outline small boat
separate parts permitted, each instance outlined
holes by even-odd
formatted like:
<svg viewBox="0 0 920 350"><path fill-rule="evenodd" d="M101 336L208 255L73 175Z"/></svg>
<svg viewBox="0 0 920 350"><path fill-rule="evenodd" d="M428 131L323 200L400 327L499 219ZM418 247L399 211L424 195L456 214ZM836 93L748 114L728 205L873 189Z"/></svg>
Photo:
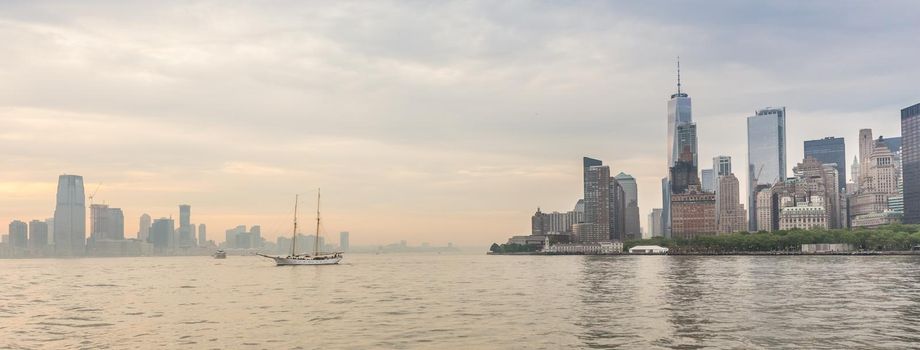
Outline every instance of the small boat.
<svg viewBox="0 0 920 350"><path fill-rule="evenodd" d="M226 259L226 252L223 250L217 250L212 256L216 259Z"/></svg>
<svg viewBox="0 0 920 350"><path fill-rule="evenodd" d="M318 189L317 200L317 213L316 234L314 238L314 250L312 255L306 254L296 254L297 223L297 218L298 196L295 195L294 215L291 254L285 257L260 254L257 255L275 260L276 266L301 265L331 265L338 264L343 258L343 252L323 253L319 251L320 221L320 194Z"/></svg>

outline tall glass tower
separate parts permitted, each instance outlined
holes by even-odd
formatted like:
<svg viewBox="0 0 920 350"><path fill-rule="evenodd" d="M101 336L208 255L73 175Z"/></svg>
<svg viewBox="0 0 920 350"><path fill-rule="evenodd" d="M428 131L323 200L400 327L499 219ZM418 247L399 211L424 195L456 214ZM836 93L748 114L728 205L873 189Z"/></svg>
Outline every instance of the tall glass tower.
<svg viewBox="0 0 920 350"><path fill-rule="evenodd" d="M903 222L907 224L916 224L920 223L920 103L901 110L901 154L903 186L903 199L904 213Z"/></svg>
<svg viewBox="0 0 920 350"><path fill-rule="evenodd" d="M751 231L756 231L757 226L756 193L754 189L759 185L765 185L770 186L786 179L786 143L785 122L786 116L785 107L767 108L756 111L754 116L747 117L748 161L749 186L747 190L749 201L749 227Z"/></svg>
<svg viewBox="0 0 920 350"><path fill-rule="evenodd" d="M667 165L667 170L670 177L670 170L677 162L680 154L685 148L689 148L692 156L694 166L698 166L696 134L696 126L692 121L691 98L681 90L679 57L677 67L677 92L673 94L668 102ZM669 191L662 193L663 200L662 207L662 229L665 237L670 237L671 225L670 194L671 185L662 183L663 191ZM670 178L666 179L670 182Z"/></svg>
<svg viewBox="0 0 920 350"><path fill-rule="evenodd" d="M56 205L54 215L54 235L55 254L61 256L79 256L85 254L86 228L86 213L84 185L82 176L74 175L60 175L56 197Z"/></svg>

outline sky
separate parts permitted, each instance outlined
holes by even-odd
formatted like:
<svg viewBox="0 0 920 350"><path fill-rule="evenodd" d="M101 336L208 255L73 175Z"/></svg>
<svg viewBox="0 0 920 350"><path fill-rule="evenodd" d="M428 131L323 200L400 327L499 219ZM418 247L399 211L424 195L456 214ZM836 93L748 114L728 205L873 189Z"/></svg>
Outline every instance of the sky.
<svg viewBox="0 0 920 350"><path fill-rule="evenodd" d="M314 219L316 188L322 188L323 234L351 231L352 244L420 243L486 246L529 231L533 211L569 211L582 194L580 157L591 156L638 179L642 227L650 210L661 206L660 179L666 175L667 100L676 89L675 57L680 56L683 88L693 99L693 119L698 124L700 167L710 167L713 155L730 155L741 184L746 183L746 117L766 106L786 106L789 169L802 159L803 140L834 136L847 138L848 163L856 153L858 129L871 127L876 135L899 136L899 109L920 102L917 86L920 29L913 14L920 10L917 1L442 1L214 1L3 1L0 11L0 222L52 218L58 174L82 174L88 195L99 187L93 201L124 209L127 237L135 237L140 214L178 218L178 204L192 205L192 223L206 223L210 239L223 240L224 229L259 224L266 239L290 234L294 195L301 194L301 223Z"/></svg>

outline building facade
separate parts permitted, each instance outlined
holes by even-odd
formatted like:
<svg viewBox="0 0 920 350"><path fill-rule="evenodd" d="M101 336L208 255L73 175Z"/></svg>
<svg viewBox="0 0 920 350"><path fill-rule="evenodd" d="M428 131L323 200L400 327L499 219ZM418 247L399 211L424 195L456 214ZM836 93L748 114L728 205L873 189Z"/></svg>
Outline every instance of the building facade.
<svg viewBox="0 0 920 350"><path fill-rule="evenodd" d="M901 110L901 161L903 168L903 201L904 211L903 222L909 224L920 224L920 103L914 105Z"/></svg>
<svg viewBox="0 0 920 350"><path fill-rule="evenodd" d="M671 204L672 214L672 238L689 239L706 235L713 235L717 233L715 214L715 194L710 192L702 192L697 185L693 185L687 191L672 194L672 200Z"/></svg>
<svg viewBox="0 0 920 350"><path fill-rule="evenodd" d="M716 198L716 217L718 233L728 233L739 232L748 230L747 221L747 215L743 205L740 201L740 187L739 180L732 174L720 176L718 182L719 186Z"/></svg>
<svg viewBox="0 0 920 350"><path fill-rule="evenodd" d="M53 233L55 254L61 256L81 256L85 254L86 229L86 211L84 185L82 176L74 175L59 175L54 216L54 229Z"/></svg>
<svg viewBox="0 0 920 350"><path fill-rule="evenodd" d="M842 191L846 188L847 170L845 146L845 142L844 138L830 137L816 140L810 140L804 141L804 157L812 157L826 164L834 164L839 174L838 181L838 188Z"/></svg>
<svg viewBox="0 0 920 350"><path fill-rule="evenodd" d="M755 188L759 185L766 185L770 186L785 179L786 175L786 114L785 107L778 108L767 108L756 111L754 115L747 118L748 161L748 184L747 191L750 203L757 204ZM749 225L752 230L762 227L758 224L757 207L750 208Z"/></svg>

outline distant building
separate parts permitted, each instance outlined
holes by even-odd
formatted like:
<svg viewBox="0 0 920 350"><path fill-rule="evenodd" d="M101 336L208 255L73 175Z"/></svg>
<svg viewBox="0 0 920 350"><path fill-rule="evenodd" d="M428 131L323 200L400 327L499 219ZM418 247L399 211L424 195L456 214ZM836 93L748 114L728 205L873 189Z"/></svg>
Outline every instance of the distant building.
<svg viewBox="0 0 920 350"><path fill-rule="evenodd" d="M715 173L713 169L703 169L701 172L701 184L703 192L716 192L716 185Z"/></svg>
<svg viewBox="0 0 920 350"><path fill-rule="evenodd" d="M653 237L659 237L663 236L662 223L662 208L653 208L648 217L648 230L652 238Z"/></svg>
<svg viewBox="0 0 920 350"><path fill-rule="evenodd" d="M629 249L629 254L666 254L669 250L668 248L662 247L655 245L644 245L642 246L635 246Z"/></svg>
<svg viewBox="0 0 920 350"><path fill-rule="evenodd" d="M90 206L91 212L91 233L90 238L93 240L100 240L104 239L113 240L119 240L124 239L124 217L121 208L111 208L107 205L103 204L94 204Z"/></svg>
<svg viewBox="0 0 920 350"><path fill-rule="evenodd" d="M43 251L49 244L49 230L47 222L36 220L29 221L29 248L36 251Z"/></svg>
<svg viewBox="0 0 920 350"><path fill-rule="evenodd" d="M198 244L201 246L205 246L207 242L207 238L206 225L204 224L199 224L198 227Z"/></svg>
<svg viewBox="0 0 920 350"><path fill-rule="evenodd" d="M146 241L148 240L149 232L151 224L151 216L145 213L140 216L139 223L139 228L137 237L139 240Z"/></svg>
<svg viewBox="0 0 920 350"><path fill-rule="evenodd" d="M195 246L197 245L195 241L194 230L191 221L191 207L187 204L181 204L179 207L179 211L178 246L185 248Z"/></svg>
<svg viewBox="0 0 920 350"><path fill-rule="evenodd" d="M18 250L24 252L28 247L28 226L25 222L18 220L13 220L9 225L9 235L10 245L14 250L14 251Z"/></svg>
<svg viewBox="0 0 920 350"><path fill-rule="evenodd" d="M715 194L711 192L704 192L699 189L698 185L691 185L690 188L682 193L675 193L671 195L672 200L671 204L672 216L672 238L679 238L688 239L706 235L713 235L717 233L715 209Z"/></svg>
<svg viewBox="0 0 920 350"><path fill-rule="evenodd" d="M148 241L152 243L154 252L158 254L164 254L171 253L171 248L174 247L172 241L175 236L175 223L173 219L169 218L161 218L153 221L149 234Z"/></svg>
<svg viewBox="0 0 920 350"><path fill-rule="evenodd" d="M628 174L621 172L615 178L618 183L622 186L625 197L624 201L625 203L624 213L625 219L625 238L637 239L642 237L640 229L640 216L638 202L638 189L636 179Z"/></svg>
<svg viewBox="0 0 920 350"><path fill-rule="evenodd" d="M845 145L844 138L830 137L816 140L808 140L804 142L804 157L812 157L825 164L834 164L838 172L838 189L842 191L846 188L847 171Z"/></svg>
<svg viewBox="0 0 920 350"><path fill-rule="evenodd" d="M713 158L713 168L716 179L720 176L725 176L733 173L732 170L732 158L729 156L725 156L721 155Z"/></svg>
<svg viewBox="0 0 920 350"><path fill-rule="evenodd" d="M747 221L747 214L743 206L740 202L740 186L739 181L734 174L719 176L718 182L719 186L716 199L716 216L718 233L728 233L739 232L748 230Z"/></svg>
<svg viewBox="0 0 920 350"><path fill-rule="evenodd" d="M85 254L86 226L86 213L84 185L82 176L72 175L60 175L58 183L54 216L54 244L55 254L61 256L80 256Z"/></svg>
<svg viewBox="0 0 920 350"><path fill-rule="evenodd" d="M600 165L591 165L584 168L585 190L584 196L585 210L585 223L590 224L591 232L584 232L576 238L581 242L597 242L611 240L625 240L625 191L616 179L610 176L610 170L608 166ZM585 157L584 165L595 164L602 164L599 160Z"/></svg>
<svg viewBox="0 0 920 350"><path fill-rule="evenodd" d="M341 251L344 252L348 252L350 248L349 239L349 232L340 232L340 241L339 246Z"/></svg>
<svg viewBox="0 0 920 350"><path fill-rule="evenodd" d="M786 175L786 114L785 107L778 108L767 108L756 111L754 116L747 117L748 161L748 191L749 203L757 204L755 188L759 185L766 185L770 186L785 179ZM763 226L758 223L758 209L753 205L749 210L749 225L752 230Z"/></svg>
<svg viewBox="0 0 920 350"><path fill-rule="evenodd" d="M258 248L262 247L263 243L261 233L261 225L253 225L250 229L249 234L250 232L251 244L250 248Z"/></svg>
<svg viewBox="0 0 920 350"><path fill-rule="evenodd" d="M903 199L904 211L903 222L907 224L920 224L920 103L914 105L901 110L901 135L902 139L901 152L901 161L903 168Z"/></svg>
<svg viewBox="0 0 920 350"><path fill-rule="evenodd" d="M758 185L754 191L756 193L755 200L755 204L757 220L757 225L753 230L770 232L774 231L774 218L778 216L776 212L776 206L774 202L774 198L772 186L766 185Z"/></svg>
<svg viewBox="0 0 920 350"><path fill-rule="evenodd" d="M857 189L848 199L848 211L850 226L855 227L878 226L879 220L888 220L892 223L901 222L901 211L897 211L897 215L882 214L892 210L888 204L893 201L896 205L903 202L902 192L903 188L899 158L884 141L881 137L877 140L873 139L871 129L861 129L860 134L860 156L862 156Z"/></svg>

